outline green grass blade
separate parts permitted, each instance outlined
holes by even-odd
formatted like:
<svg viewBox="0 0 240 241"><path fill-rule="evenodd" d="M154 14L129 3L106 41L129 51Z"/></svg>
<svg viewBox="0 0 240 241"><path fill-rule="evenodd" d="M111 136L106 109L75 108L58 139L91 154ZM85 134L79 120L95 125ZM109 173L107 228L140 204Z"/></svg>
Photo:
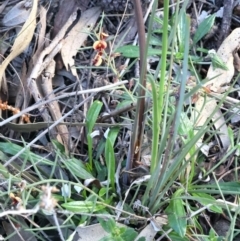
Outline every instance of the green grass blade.
<svg viewBox="0 0 240 241"><path fill-rule="evenodd" d="M98 117L103 104L99 101L94 101L90 107L87 113L86 120L86 124L88 133L91 133Z"/></svg>
<svg viewBox="0 0 240 241"><path fill-rule="evenodd" d="M47 159L42 157L38 155L33 153L34 152L28 151L27 150L21 154L20 157L20 158L25 159L29 161L30 161L30 154L31 156L31 160L36 163L41 164L39 163L44 164L52 166L53 165L52 161L47 160ZM0 142L0 150L4 153L10 154L11 155L15 155L21 151L23 147L16 144L7 142Z"/></svg>
<svg viewBox="0 0 240 241"><path fill-rule="evenodd" d="M158 152L159 138L160 124L158 118L158 107L157 90L156 85L154 80L152 76L149 75L149 79L152 87L152 98L153 102L152 121L152 130L154 130L153 133L152 142L151 161L150 173L153 173L157 165L158 159Z"/></svg>
<svg viewBox="0 0 240 241"><path fill-rule="evenodd" d="M200 24L195 34L193 39L193 43L195 44L200 40L209 32L213 25L215 20L215 14L212 15L208 17L200 23Z"/></svg>
<svg viewBox="0 0 240 241"><path fill-rule="evenodd" d="M106 140L105 153L105 157L107 166L108 174L108 181L113 191L115 191L115 171L116 167L114 149L114 144L118 134L119 129L118 128L114 128L109 131L108 136ZM108 189L110 188L107 188L107 199L108 197Z"/></svg>
<svg viewBox="0 0 240 241"><path fill-rule="evenodd" d="M84 165L81 161L82 160L78 160L74 158L71 159L69 159L64 162L64 166L65 165L67 170L68 170L75 175L80 178L86 180L84 179L89 179L94 177L87 171L85 166Z"/></svg>
<svg viewBox="0 0 240 241"><path fill-rule="evenodd" d="M183 200L180 198L181 194L184 191L181 189L179 190L177 190L173 195L169 205L166 210L166 212L168 215L168 221L170 226L173 230L181 236L179 237L184 237L186 233L187 222L186 217L185 219L186 213L183 204Z"/></svg>
<svg viewBox="0 0 240 241"><path fill-rule="evenodd" d="M98 117L102 107L102 103L99 101L94 101L89 110L88 111L86 119L87 133L88 150L89 160L89 169L92 170L93 166L93 144L91 134L94 126Z"/></svg>

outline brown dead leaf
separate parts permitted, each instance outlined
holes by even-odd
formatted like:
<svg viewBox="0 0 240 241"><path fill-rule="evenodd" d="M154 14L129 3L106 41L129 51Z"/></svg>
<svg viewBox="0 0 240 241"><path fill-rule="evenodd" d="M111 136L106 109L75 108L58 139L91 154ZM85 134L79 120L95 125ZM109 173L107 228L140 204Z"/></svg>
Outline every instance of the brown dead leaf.
<svg viewBox="0 0 240 241"><path fill-rule="evenodd" d="M3 88L1 87L5 85L5 83L3 83L3 76L6 68L10 62L11 61L17 56L23 52L29 44L33 36L36 24L36 18L37 10L38 0L34 0L33 3L32 9L28 19L27 20L16 38L14 43L11 49L11 52L3 62L0 66L0 93L2 89Z"/></svg>
<svg viewBox="0 0 240 241"><path fill-rule="evenodd" d="M90 9L89 9L84 12L83 13L80 19L76 25L72 28L68 35L64 40L63 46L61 52L62 57L64 64L67 70L70 67L73 74L73 75L77 76L76 69L71 67L74 66L74 61L73 57L77 54L78 50L89 35L89 32L95 24L100 15L101 11L102 10L98 7L94 7Z"/></svg>
<svg viewBox="0 0 240 241"><path fill-rule="evenodd" d="M224 92L224 88L222 88L222 86L227 84L231 81L234 74L233 56L233 52L239 47L240 43L239 38L240 40L240 28L235 28L232 32L223 42L219 48L217 52L217 56L223 61L223 63L227 66L228 70L220 69L222 68L214 68L212 64L209 69L207 74L207 78L211 80L204 84L205 87L209 85L210 90L216 92L220 93Z"/></svg>
<svg viewBox="0 0 240 241"><path fill-rule="evenodd" d="M239 48L240 42L240 28L236 28L223 42L217 51L217 55L223 62L227 66L228 70L224 70L219 68L214 68L211 64L207 74L207 78L211 80L204 84L204 90L208 93L212 92L221 93L227 89L221 86L229 84L233 78L234 72L233 54L235 50ZM219 108L215 99L207 96L205 100L202 96L197 100L195 104L197 120L195 120L197 126L204 126L204 124L213 112L218 109L212 118L215 128L220 132L219 136L223 149L226 150L230 145L230 138L228 134L226 122L224 116ZM203 137L201 137L197 145L202 146ZM205 155L208 155L208 151L204 151L204 148L200 148Z"/></svg>

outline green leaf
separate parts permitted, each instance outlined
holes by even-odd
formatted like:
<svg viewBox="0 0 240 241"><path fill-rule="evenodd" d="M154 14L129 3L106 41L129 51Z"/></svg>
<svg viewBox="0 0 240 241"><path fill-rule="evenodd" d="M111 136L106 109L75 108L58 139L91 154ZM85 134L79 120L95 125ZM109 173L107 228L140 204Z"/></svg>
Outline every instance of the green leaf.
<svg viewBox="0 0 240 241"><path fill-rule="evenodd" d="M94 126L98 117L102 107L102 103L99 101L94 101L91 106L87 113L86 119L87 133L88 150L89 160L89 167L91 171L93 166L92 164L93 162L93 157L92 150L93 146L91 134Z"/></svg>
<svg viewBox="0 0 240 241"><path fill-rule="evenodd" d="M188 116L185 112L182 112L180 118L180 122L179 129L178 131L179 135L184 136L182 135L187 135L187 140L191 139L192 137L193 131L193 127L194 125L191 121Z"/></svg>
<svg viewBox="0 0 240 241"><path fill-rule="evenodd" d="M233 130L229 125L228 127L228 135L230 139L231 147L233 148L235 144L234 143L234 134Z"/></svg>
<svg viewBox="0 0 240 241"><path fill-rule="evenodd" d="M134 238L136 238L138 234L134 229L130 228L126 228L125 231L119 236L123 239L121 240L127 241L131 241L136 239Z"/></svg>
<svg viewBox="0 0 240 241"><path fill-rule="evenodd" d="M114 144L118 135L119 129L118 127L113 127L113 129L112 127L108 133L107 139L109 139L112 144L113 147L114 145Z"/></svg>
<svg viewBox="0 0 240 241"><path fill-rule="evenodd" d="M146 238L144 237L140 237L140 238L135 241L146 241Z"/></svg>
<svg viewBox="0 0 240 241"><path fill-rule="evenodd" d="M87 136L88 148L88 152L89 162L88 164L89 170L92 170L93 154L93 149L92 151L93 147L93 141L90 133L88 133Z"/></svg>
<svg viewBox="0 0 240 241"><path fill-rule="evenodd" d="M184 14L181 14L181 16L179 20L179 23L177 29L178 45L178 52L183 53L185 48L185 42L186 44L185 38L189 36L186 36L186 31L185 31L187 24L187 22L186 13L182 13Z"/></svg>
<svg viewBox="0 0 240 241"><path fill-rule="evenodd" d="M97 202L87 201L73 201L71 202L65 203L61 205L61 206L67 210L71 211L72 212L89 213L91 213L96 212L105 208L104 206L96 203Z"/></svg>
<svg viewBox="0 0 240 241"><path fill-rule="evenodd" d="M111 140L108 138L106 141L105 153L105 157L108 171L108 180L110 183L114 191L115 189L115 158L114 149L112 145Z"/></svg>
<svg viewBox="0 0 240 241"><path fill-rule="evenodd" d="M0 163L0 174L7 180L8 178L8 181L13 180L11 181L17 182L21 182L21 178L16 177L10 173L8 169ZM4 156L6 156L0 151L0 160L4 160L1 157Z"/></svg>
<svg viewBox="0 0 240 241"><path fill-rule="evenodd" d="M116 108L116 109L120 109L131 105L132 103L133 105L133 101L131 100L124 100L119 103L118 104Z"/></svg>
<svg viewBox="0 0 240 241"><path fill-rule="evenodd" d="M239 195L240 193L240 183L238 182L227 182L225 183L222 182L218 183L219 187L215 184L210 184L194 185L190 186L188 191L192 193L201 193L220 194L219 188L220 188L222 193L224 194L228 194L235 195L233 194Z"/></svg>
<svg viewBox="0 0 240 241"><path fill-rule="evenodd" d="M65 153L65 149L63 144L62 144L56 140L51 140L52 143L54 147L60 151L60 153Z"/></svg>
<svg viewBox="0 0 240 241"><path fill-rule="evenodd" d="M186 233L186 229L187 223L186 218L186 214L183 203L182 198L181 200L180 196L183 191L183 190L179 189L181 190L177 190L173 195L169 205L166 210L166 212L168 215L168 219L170 227L177 233L178 233L180 237L184 237Z"/></svg>
<svg viewBox="0 0 240 241"><path fill-rule="evenodd" d="M112 233L116 227L116 222L111 218L108 219L98 218L98 220L104 230L109 233Z"/></svg>
<svg viewBox="0 0 240 241"><path fill-rule="evenodd" d="M113 237L111 236L106 236L108 237L104 237L98 241L113 241ZM116 241L118 241L117 239Z"/></svg>
<svg viewBox="0 0 240 241"><path fill-rule="evenodd" d="M115 190L115 173L116 165L114 149L114 144L117 137L118 136L119 128L111 128L109 132L106 140L105 151L105 157L107 166L108 174L108 180L110 183L113 190ZM108 189L107 191L107 196L108 194Z"/></svg>
<svg viewBox="0 0 240 241"><path fill-rule="evenodd" d="M163 31L163 18L156 16L154 16L154 22L155 22L154 24L160 28L155 28L152 30L154 34L155 33L162 33ZM169 24L167 27L168 31L171 31L171 27Z"/></svg>
<svg viewBox="0 0 240 241"><path fill-rule="evenodd" d="M209 204L214 204L216 201L213 197L208 194L204 193L193 193L193 196L196 197L199 202L204 206L205 206ZM216 206L218 205L214 205L208 208L210 209L210 210L217 213L221 213L223 212L221 207Z"/></svg>
<svg viewBox="0 0 240 241"><path fill-rule="evenodd" d="M85 180L86 179L93 178L93 176L87 171L85 166L82 162L81 160L78 160L74 158L73 158L65 161L64 164L69 171L78 177Z"/></svg>
<svg viewBox="0 0 240 241"><path fill-rule="evenodd" d="M211 29L214 23L216 15L214 14L208 17L200 23L200 24L195 34L193 39L193 43L195 44L205 36Z"/></svg>
<svg viewBox="0 0 240 241"><path fill-rule="evenodd" d="M27 161L32 161L39 164L44 164L52 166L55 164L53 162L46 159L36 154L35 154L28 149L27 150L23 152L20 156L20 158L25 159L29 160ZM7 142L0 142L0 150L4 153L11 154L9 155L14 155L21 151L23 148L23 147L13 143Z"/></svg>
<svg viewBox="0 0 240 241"><path fill-rule="evenodd" d="M151 36L150 39L149 44L151 45L158 46L162 46L162 41L159 37Z"/></svg>
<svg viewBox="0 0 240 241"><path fill-rule="evenodd" d="M97 100L93 102L87 113L86 120L86 124L88 133L91 133L98 117L102 107L102 103L99 101Z"/></svg>
<svg viewBox="0 0 240 241"><path fill-rule="evenodd" d="M214 70L217 68L223 69L224 70L228 70L228 68L224 62L222 60L216 53L217 52L211 51L209 51L208 54L210 57L212 61L212 65Z"/></svg>
<svg viewBox="0 0 240 241"><path fill-rule="evenodd" d="M122 54L122 56L129 58L138 58L140 54L139 53L139 46L127 45L120 47L115 50L115 52L118 52ZM161 50L160 49L148 48L148 52L147 54L148 56L159 55L161 54Z"/></svg>
<svg viewBox="0 0 240 241"><path fill-rule="evenodd" d="M176 241L189 241L189 239L185 237L178 237L180 236L175 233L171 232L169 235L169 238L170 236L171 240Z"/></svg>

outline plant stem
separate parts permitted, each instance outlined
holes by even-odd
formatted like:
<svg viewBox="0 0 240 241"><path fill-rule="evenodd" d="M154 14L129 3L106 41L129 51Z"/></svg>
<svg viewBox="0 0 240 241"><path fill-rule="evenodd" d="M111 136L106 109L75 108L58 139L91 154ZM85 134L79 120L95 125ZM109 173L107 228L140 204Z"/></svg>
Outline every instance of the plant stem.
<svg viewBox="0 0 240 241"><path fill-rule="evenodd" d="M156 168L157 166L158 159L157 152L158 148L157 148L159 140L157 138L156 140L156 136L159 137L161 127L160 126L162 118L162 115L164 103L164 95L165 89L164 91L167 61L168 40L168 30L169 10L169 0L164 0L164 12L163 27L162 48L161 64L160 79L159 89L158 98L158 106L159 110L157 114L157 122L159 126L160 127L154 126L153 127L154 132L156 131L155 135L154 134L155 138L153 140L152 147L152 157L154 157L154 159L152 158L151 164L151 168L150 173L152 174Z"/></svg>
<svg viewBox="0 0 240 241"><path fill-rule="evenodd" d="M145 31L141 3L139 0L134 0L135 14L137 24L139 40L140 56L140 81L139 94L137 102L136 112L136 116L134 121L133 132L131 139L131 144L127 161L126 167L126 171L130 170L140 158L142 139L144 127L144 120L145 102L145 98L146 76L146 59L145 48L146 48ZM125 173L123 180L124 184L128 184L128 173Z"/></svg>

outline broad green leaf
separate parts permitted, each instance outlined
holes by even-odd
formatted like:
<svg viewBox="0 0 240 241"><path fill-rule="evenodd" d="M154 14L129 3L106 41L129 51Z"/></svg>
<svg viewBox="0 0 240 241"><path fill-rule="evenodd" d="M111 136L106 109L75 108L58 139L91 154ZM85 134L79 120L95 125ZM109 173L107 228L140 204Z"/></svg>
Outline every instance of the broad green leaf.
<svg viewBox="0 0 240 241"><path fill-rule="evenodd" d="M109 139L112 144L113 147L114 145L114 144L118 135L119 129L118 127L113 127L115 128L111 128L108 134L107 139Z"/></svg>
<svg viewBox="0 0 240 241"><path fill-rule="evenodd" d="M125 230L121 235L122 240L126 241L130 241L135 240L136 236L137 238L138 233L132 228L125 228Z"/></svg>
<svg viewBox="0 0 240 241"><path fill-rule="evenodd" d="M105 156L108 172L108 180L110 183L113 190L115 190L115 171L116 165L114 149L113 147L119 131L119 128L111 128L109 132L106 140L105 151Z"/></svg>
<svg viewBox="0 0 240 241"><path fill-rule="evenodd" d="M66 203L60 205L67 210L71 211L72 212L89 213L91 213L96 212L105 208L104 206L95 202L89 201L74 201Z"/></svg>
<svg viewBox="0 0 240 241"><path fill-rule="evenodd" d="M87 171L85 166L82 162L81 160L78 160L74 158L66 160L64 163L63 163L69 171L78 177L85 180L85 179L89 179L94 177Z"/></svg>
<svg viewBox="0 0 240 241"><path fill-rule="evenodd" d="M99 197L103 197L106 193L107 192L107 188L104 187L100 189L99 192Z"/></svg>
<svg viewBox="0 0 240 241"><path fill-rule="evenodd" d="M149 44L151 45L158 46L162 46L162 41L159 37L151 36L150 39Z"/></svg>
<svg viewBox="0 0 240 241"><path fill-rule="evenodd" d="M88 133L92 132L94 126L98 117L102 107L102 103L99 101L97 100L93 102L89 109L87 113L86 120L87 129Z"/></svg>
<svg viewBox="0 0 240 241"><path fill-rule="evenodd" d="M87 131L88 132L87 135L88 148L89 160L89 166L90 170L92 170L93 156L92 152L93 144L91 134L94 126L98 117L102 107L102 103L99 101L94 101L91 106L87 113L86 121Z"/></svg>
<svg viewBox="0 0 240 241"><path fill-rule="evenodd" d="M46 159L36 154L35 154L28 149L20 155L20 158L30 160L36 163L40 164L44 164L52 166L54 164L53 162ZM18 153L22 150L23 147L13 143L7 142L0 142L0 150L4 153L11 154L9 155L14 155Z"/></svg>
<svg viewBox="0 0 240 241"><path fill-rule="evenodd" d="M204 193L193 193L193 196L196 197L199 202L204 206L208 205L209 204L214 204L216 201L213 197L208 194ZM218 213L222 213L222 208L217 206L218 205L214 205L209 208L209 209L214 212Z"/></svg>
<svg viewBox="0 0 240 241"><path fill-rule="evenodd" d="M211 29L214 23L215 19L215 14L212 15L208 17L200 23L200 24L195 34L193 39L193 43L195 44L205 36Z"/></svg>
<svg viewBox="0 0 240 241"><path fill-rule="evenodd" d="M111 233L113 232L115 227L116 227L116 222L111 218L108 219L98 218L98 220L102 227L106 232Z"/></svg>
<svg viewBox="0 0 240 241"><path fill-rule="evenodd" d="M183 238L185 236L186 232L187 221L186 220L186 213L184 208L183 201L180 197L182 190L180 189L181 190L177 190L173 195L169 205L166 210L166 212L168 215L168 221L170 226L175 232L179 234L179 236Z"/></svg>

